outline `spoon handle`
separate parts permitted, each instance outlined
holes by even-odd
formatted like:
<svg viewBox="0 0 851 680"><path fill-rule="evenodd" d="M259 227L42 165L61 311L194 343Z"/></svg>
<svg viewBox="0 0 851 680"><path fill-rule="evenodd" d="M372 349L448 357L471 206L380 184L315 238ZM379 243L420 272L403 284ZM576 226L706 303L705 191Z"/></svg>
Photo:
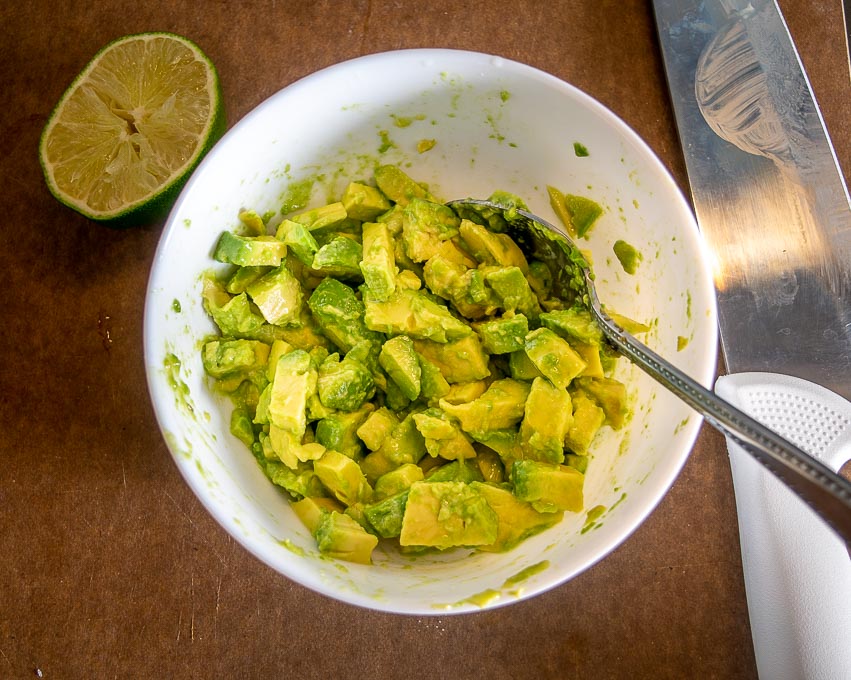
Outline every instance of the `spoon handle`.
<svg viewBox="0 0 851 680"><path fill-rule="evenodd" d="M813 457L703 386L648 348L612 321L600 308L598 300L593 299L591 306L607 338L622 354L698 412L713 426L732 439L773 473L801 498L849 544L851 544L851 483Z"/></svg>

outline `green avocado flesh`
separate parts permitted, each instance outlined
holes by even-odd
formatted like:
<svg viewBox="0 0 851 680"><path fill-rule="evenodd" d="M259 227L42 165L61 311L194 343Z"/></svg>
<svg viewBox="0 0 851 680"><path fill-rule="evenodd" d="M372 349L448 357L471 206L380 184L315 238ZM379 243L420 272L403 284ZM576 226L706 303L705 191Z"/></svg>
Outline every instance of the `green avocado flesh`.
<svg viewBox="0 0 851 680"><path fill-rule="evenodd" d="M616 357L582 304L553 298L551 266L528 255L484 216L458 215L397 166L380 166L371 181L351 182L336 202L263 220L250 210L241 215L242 228L220 235L213 258L231 267L224 276L205 278L202 304L220 331L201 346L203 365L213 389L232 400L231 433L247 446L268 478L284 492L323 556L369 565L379 543L409 555L455 548L501 553L561 521L565 513L582 513L584 479L598 431L622 428L627 414L626 387L611 376ZM493 198L523 205L520 199L498 191Z"/></svg>

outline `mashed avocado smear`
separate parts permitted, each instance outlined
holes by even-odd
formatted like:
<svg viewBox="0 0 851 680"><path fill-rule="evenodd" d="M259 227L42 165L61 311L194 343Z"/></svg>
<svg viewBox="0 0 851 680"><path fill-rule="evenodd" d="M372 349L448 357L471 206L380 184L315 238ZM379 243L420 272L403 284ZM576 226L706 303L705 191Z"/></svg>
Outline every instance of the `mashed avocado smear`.
<svg viewBox="0 0 851 680"><path fill-rule="evenodd" d="M605 343L588 310L553 296L550 264L527 257L518 244L483 217L457 214L395 165L377 167L371 182L350 182L338 200L327 205L260 219L250 211L241 216L242 228L222 233L212 257L231 266L225 275L205 280L202 304L220 331L201 347L202 363L213 388L233 401L230 430L252 453L270 481L282 489L323 555L368 565L379 542L391 543L406 554L462 548L500 552L584 509L584 478L595 437L603 427L622 428L627 410L625 385L611 377L617 354ZM521 200L499 192L498 197L521 207Z"/></svg>

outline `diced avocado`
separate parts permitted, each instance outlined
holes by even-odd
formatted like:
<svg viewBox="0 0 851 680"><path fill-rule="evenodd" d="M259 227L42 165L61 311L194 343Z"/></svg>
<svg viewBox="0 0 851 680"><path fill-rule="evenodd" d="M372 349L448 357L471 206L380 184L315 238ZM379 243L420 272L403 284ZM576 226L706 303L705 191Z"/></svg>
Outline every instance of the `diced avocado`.
<svg viewBox="0 0 851 680"><path fill-rule="evenodd" d="M514 487L514 495L519 499L529 502L536 511L543 512L554 512L563 511L580 512L583 508L583 495L584 475L569 466L547 463L531 460L518 460L513 463L510 474L510 479Z"/></svg>
<svg viewBox="0 0 851 680"><path fill-rule="evenodd" d="M635 335L645 333L650 331L651 327L643 323L634 320L628 317L621 315L610 310L607 310L607 315L619 326L629 333Z"/></svg>
<svg viewBox="0 0 851 680"><path fill-rule="evenodd" d="M312 264L313 269L323 274L343 278L355 278L360 279L361 275L360 265L363 255L362 245L349 237L339 236L322 245L315 254Z"/></svg>
<svg viewBox="0 0 851 680"><path fill-rule="evenodd" d="M474 447L477 453L475 463L479 470L484 481L499 484L503 483L505 476L505 467L499 455L493 450L482 445Z"/></svg>
<svg viewBox="0 0 851 680"><path fill-rule="evenodd" d="M480 323L475 328L481 340L484 350L491 354L506 354L524 349L525 343L525 338L529 331L528 319L522 314L516 314Z"/></svg>
<svg viewBox="0 0 851 680"><path fill-rule="evenodd" d="M372 552L379 542L377 537L365 531L363 527L348 515L337 512L330 512L321 516L318 525L314 534L320 553L335 558L362 564L370 564Z"/></svg>
<svg viewBox="0 0 851 680"><path fill-rule="evenodd" d="M395 381L387 379L383 388L384 392L384 400L386 407L394 411L399 412L406 409L410 406L411 401L401 390Z"/></svg>
<svg viewBox="0 0 851 680"><path fill-rule="evenodd" d="M451 404L460 404L473 401L483 395L489 386L488 381L481 379L475 381L451 384L449 392L442 398L447 402Z"/></svg>
<svg viewBox="0 0 851 680"><path fill-rule="evenodd" d="M440 407L447 413L459 421L462 429L467 432L476 432L514 427L523 419L526 401L530 393L530 387L528 383L508 378L494 381L481 396L470 402L459 404L453 404L441 399Z"/></svg>
<svg viewBox="0 0 851 680"><path fill-rule="evenodd" d="M274 462L267 462L265 470L267 475L272 483L283 488L292 496L299 498L322 496L325 492L324 488L315 472L307 465L298 466L294 469L282 463Z"/></svg>
<svg viewBox="0 0 851 680"><path fill-rule="evenodd" d="M430 408L423 412L412 415L417 428L424 437L426 449L431 456L443 458L447 460L455 460L475 457L475 453L470 440L451 420L447 414L439 409Z"/></svg>
<svg viewBox="0 0 851 680"><path fill-rule="evenodd" d="M243 339L223 340L211 340L204 345L202 355L202 363L207 374L214 378L221 378L235 374L245 374L263 367L268 359L269 346L259 341Z"/></svg>
<svg viewBox="0 0 851 680"><path fill-rule="evenodd" d="M246 227L246 230L250 236L258 236L266 234L266 226L264 223L262 218L253 210L243 210L239 212L238 217L239 221Z"/></svg>
<svg viewBox="0 0 851 680"><path fill-rule="evenodd" d="M576 385L588 395L601 407L605 414L606 421L613 429L618 430L622 428L626 418L627 412L626 402L627 398L625 385L619 381L608 378L579 378Z"/></svg>
<svg viewBox="0 0 851 680"><path fill-rule="evenodd" d="M435 483L417 482L410 488L400 535L400 545L405 546L428 546L444 549L456 546L480 546L494 543L498 535L498 517L488 504L484 497L468 485L458 482L448 481Z"/></svg>
<svg viewBox="0 0 851 680"><path fill-rule="evenodd" d="M385 333L389 335L407 335L412 338L433 340L443 343L470 335L472 331L469 326L451 314L447 307L436 303L420 291L405 289L397 289L386 301L380 301L365 296L365 309L364 320L367 327L373 331Z"/></svg>
<svg viewBox="0 0 851 680"><path fill-rule="evenodd" d="M374 176L376 183L381 191L392 201L404 207L414 198L429 200L435 200L425 188L416 182L395 165L383 165L375 169Z"/></svg>
<svg viewBox="0 0 851 680"><path fill-rule="evenodd" d="M421 354L416 353L421 373L421 388L420 393L426 400L439 399L447 395L450 391L450 386L436 365L426 359Z"/></svg>
<svg viewBox="0 0 851 680"><path fill-rule="evenodd" d="M601 206L596 202L585 197L569 194L565 194L564 199L565 205L570 216L570 220L576 235L581 238L587 236L597 220L601 216L603 211Z"/></svg>
<svg viewBox="0 0 851 680"><path fill-rule="evenodd" d="M580 372L580 377L585 377L604 378L604 371L601 358L600 345L582 343L574 341L569 343L586 364L585 368Z"/></svg>
<svg viewBox="0 0 851 680"><path fill-rule="evenodd" d="M252 423L252 418L249 412L243 408L234 408L231 414L229 429L230 433L236 437L250 448L254 442L256 438Z"/></svg>
<svg viewBox="0 0 851 680"><path fill-rule="evenodd" d="M369 414L365 420L358 428L356 432L359 437L370 451L375 451L379 449L384 441L390 434L395 426L399 424L399 419L395 414L385 407L382 407Z"/></svg>
<svg viewBox="0 0 851 680"><path fill-rule="evenodd" d="M477 268L479 263L463 246L463 242L459 235L449 240L442 241L439 246L435 255L466 269L473 269Z"/></svg>
<svg viewBox="0 0 851 680"><path fill-rule="evenodd" d="M289 505L296 515L313 536L323 515L332 512L343 512L344 506L334 499L326 497L305 497Z"/></svg>
<svg viewBox="0 0 851 680"><path fill-rule="evenodd" d="M396 289L396 278L398 270L395 264L393 240L387 227L384 223L368 222L363 224L363 255L360 267L366 285L369 289L371 298L378 300L386 300Z"/></svg>
<svg viewBox="0 0 851 680"><path fill-rule="evenodd" d="M241 266L233 273L226 283L225 288L231 294L238 295L244 292L249 285L270 271L273 267L265 266Z"/></svg>
<svg viewBox="0 0 851 680"><path fill-rule="evenodd" d="M498 517L498 533L494 544L480 547L485 551L501 552L509 550L525 539L559 522L563 517L563 511L541 513L529 503L515 497L509 490L490 484L474 482L470 486L483 496Z"/></svg>
<svg viewBox="0 0 851 680"><path fill-rule="evenodd" d="M364 506L363 511L367 520L381 538L389 538L398 537L401 532L405 510L409 493L408 489L404 489L377 502Z"/></svg>
<svg viewBox="0 0 851 680"><path fill-rule="evenodd" d="M525 458L553 463L562 463L564 458L564 439L572 420L572 407L570 395L565 389L557 387L545 378L537 378L533 381L525 407L524 417L519 430L521 449Z"/></svg>
<svg viewBox="0 0 851 680"><path fill-rule="evenodd" d="M293 351L293 346L283 340L279 340L275 339L272 343L270 348L266 370L266 378L271 382L274 378L278 360L283 355Z"/></svg>
<svg viewBox="0 0 851 680"><path fill-rule="evenodd" d="M298 325L303 301L303 294L300 282L296 279L284 263L283 264L269 272L248 286L246 290L248 294L259 309L268 323L278 325Z"/></svg>
<svg viewBox="0 0 851 680"><path fill-rule="evenodd" d="M323 484L338 500L347 505L357 502L369 502L373 492L358 464L350 458L334 450L329 450L319 459L314 462L314 470Z"/></svg>
<svg viewBox="0 0 851 680"><path fill-rule="evenodd" d="M376 453L380 453L388 460L397 466L407 463L417 463L426 453L425 441L418 428L410 413L395 427L384 441Z"/></svg>
<svg viewBox="0 0 851 680"><path fill-rule="evenodd" d="M518 267L501 267L488 272L485 276L486 281L502 302L503 309L507 312L518 312L533 320L537 320L541 312L540 305L526 278Z"/></svg>
<svg viewBox="0 0 851 680"><path fill-rule="evenodd" d="M424 262L436 254L442 242L449 240L457 235L460 220L452 209L442 204L420 199L415 197L404 207L402 239L406 253L415 262Z"/></svg>
<svg viewBox="0 0 851 680"><path fill-rule="evenodd" d="M309 355L302 350L295 350L279 357L271 384L268 411L270 423L294 435L300 439L306 429L306 404L309 397L315 393L317 374L311 363Z"/></svg>
<svg viewBox="0 0 851 680"><path fill-rule="evenodd" d="M204 306L220 330L223 336L240 337L251 336L258 332L264 322L264 318L252 310L248 297L245 293L237 294L219 307L214 301L210 301Z"/></svg>
<svg viewBox="0 0 851 680"><path fill-rule="evenodd" d="M460 236L469 252L482 264L506 267L518 267L524 275L528 270L528 263L523 253L513 240L507 235L492 232L483 226L466 219L461 221L459 229Z"/></svg>
<svg viewBox="0 0 851 680"><path fill-rule="evenodd" d="M270 424L268 428L268 442L279 461L292 470L298 469L300 462L297 452L301 445L299 436L274 424Z"/></svg>
<svg viewBox="0 0 851 680"><path fill-rule="evenodd" d="M271 235L257 236L240 236L226 230L219 238L213 256L216 261L234 264L238 266L265 266L278 267L287 251L286 245Z"/></svg>
<svg viewBox="0 0 851 680"><path fill-rule="evenodd" d="M518 380L525 380L530 381L537 377L544 376L541 372L530 359L524 350L519 350L509 354L509 369L511 377Z"/></svg>
<svg viewBox="0 0 851 680"><path fill-rule="evenodd" d="M525 352L531 361L545 377L549 379L555 386L564 389L583 371L586 365L578 353L564 340L553 332L546 328L540 328L527 335L525 342Z"/></svg>
<svg viewBox="0 0 851 680"><path fill-rule="evenodd" d="M310 267L313 263L314 257L319 248L316 240L307 227L294 221L285 219L279 225L276 232L276 238L286 244L289 250L296 258L300 262L306 266Z"/></svg>
<svg viewBox="0 0 851 680"><path fill-rule="evenodd" d="M602 332L590 312L583 307L576 306L567 309L550 311L540 315L539 320L542 326L553 331L570 342L575 341L590 344L600 345L603 340Z"/></svg>
<svg viewBox="0 0 851 680"><path fill-rule="evenodd" d="M346 220L348 216L344 206L341 202L336 202L327 205L305 211L289 217L290 220L306 227L312 232L324 229L338 226Z"/></svg>
<svg viewBox="0 0 851 680"><path fill-rule="evenodd" d="M477 278L482 279L477 270L470 270L461 265L452 262L438 254L430 258L426 263L423 269L424 280L429 289L436 295L451 302L461 315L470 319L480 318L494 311L500 304L498 299L489 289L485 288L485 296L480 298L474 296L471 289L473 279Z"/></svg>
<svg viewBox="0 0 851 680"><path fill-rule="evenodd" d="M427 472L425 481L431 483L453 481L468 484L474 481L483 481L483 477L477 465L473 462L467 459L459 459L449 463L441 464L437 467Z"/></svg>
<svg viewBox="0 0 851 680"><path fill-rule="evenodd" d="M375 498L386 498L408 489L414 482L421 481L424 475L422 470L418 465L411 463L406 463L393 470L386 473L379 477L374 484Z"/></svg>
<svg viewBox="0 0 851 680"><path fill-rule="evenodd" d="M323 361L318 371L317 389L319 398L323 405L329 408L345 411L354 411L360 408L374 393L374 382L371 372L361 363L346 356L341 362L336 354Z"/></svg>
<svg viewBox="0 0 851 680"><path fill-rule="evenodd" d="M414 290L419 290L422 286L422 282L415 272L407 269L399 271L399 272L396 278L396 286L401 289Z"/></svg>
<svg viewBox="0 0 851 680"><path fill-rule="evenodd" d="M488 358L483 349L477 335L472 333L466 337L446 343L436 342L429 340L415 340L414 345L416 350L426 359L438 367L448 383L465 383L481 380L489 376Z"/></svg>
<svg viewBox="0 0 851 680"><path fill-rule="evenodd" d="M358 410L351 412L336 412L318 421L316 425L316 440L327 448L339 452L352 459L360 459L363 453L363 448L361 440L357 435L357 430L365 421L368 416L375 408L371 403L367 402Z"/></svg>
<svg viewBox="0 0 851 680"><path fill-rule="evenodd" d="M407 398L412 401L419 397L421 389L421 367L411 339L403 334L389 339L380 350L379 363Z"/></svg>
<svg viewBox="0 0 851 680"><path fill-rule="evenodd" d="M367 328L364 322L364 306L350 287L332 278L326 278L315 289L308 300L308 306L323 333L343 352L347 352L360 342L367 341L379 346L383 339L381 335Z"/></svg>
<svg viewBox="0 0 851 680"><path fill-rule="evenodd" d="M361 468L365 476L370 484L374 484L381 476L395 469L399 465L395 462L390 460L382 450L378 449L366 455L360 463Z"/></svg>
<svg viewBox="0 0 851 680"><path fill-rule="evenodd" d="M368 185L351 181L344 191L341 200L348 217L364 222L368 222L373 220L390 209L391 205L385 196L377 189Z"/></svg>
<svg viewBox="0 0 851 680"><path fill-rule="evenodd" d="M586 473L589 461L588 457L589 456L571 453L565 454L565 464L584 474Z"/></svg>

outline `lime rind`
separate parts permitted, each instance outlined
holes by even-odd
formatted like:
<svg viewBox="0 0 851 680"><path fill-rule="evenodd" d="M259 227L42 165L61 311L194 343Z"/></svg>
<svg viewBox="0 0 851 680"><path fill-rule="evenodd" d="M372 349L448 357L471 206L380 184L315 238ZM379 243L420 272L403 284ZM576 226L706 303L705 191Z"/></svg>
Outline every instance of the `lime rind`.
<svg viewBox="0 0 851 680"><path fill-rule="evenodd" d="M48 188L53 196L63 204L92 220L117 227L131 226L153 221L165 215L193 171L203 157L225 132L226 126L219 75L214 65L197 44L182 36L167 32L149 32L123 36L112 41L98 51L65 91L52 112L42 133L39 144L39 158ZM132 41L161 39L163 38L179 42L191 52L197 62L204 67L207 77L207 91L210 97L209 108L210 114L203 129L193 135L200 141L182 165L171 170L168 178L158 184L149 192L135 200L130 201L113 210L96 210L83 201L78 200L60 187L54 176L54 165L48 159L47 147L51 134L68 102L81 86L90 80L91 76L106 54Z"/></svg>

